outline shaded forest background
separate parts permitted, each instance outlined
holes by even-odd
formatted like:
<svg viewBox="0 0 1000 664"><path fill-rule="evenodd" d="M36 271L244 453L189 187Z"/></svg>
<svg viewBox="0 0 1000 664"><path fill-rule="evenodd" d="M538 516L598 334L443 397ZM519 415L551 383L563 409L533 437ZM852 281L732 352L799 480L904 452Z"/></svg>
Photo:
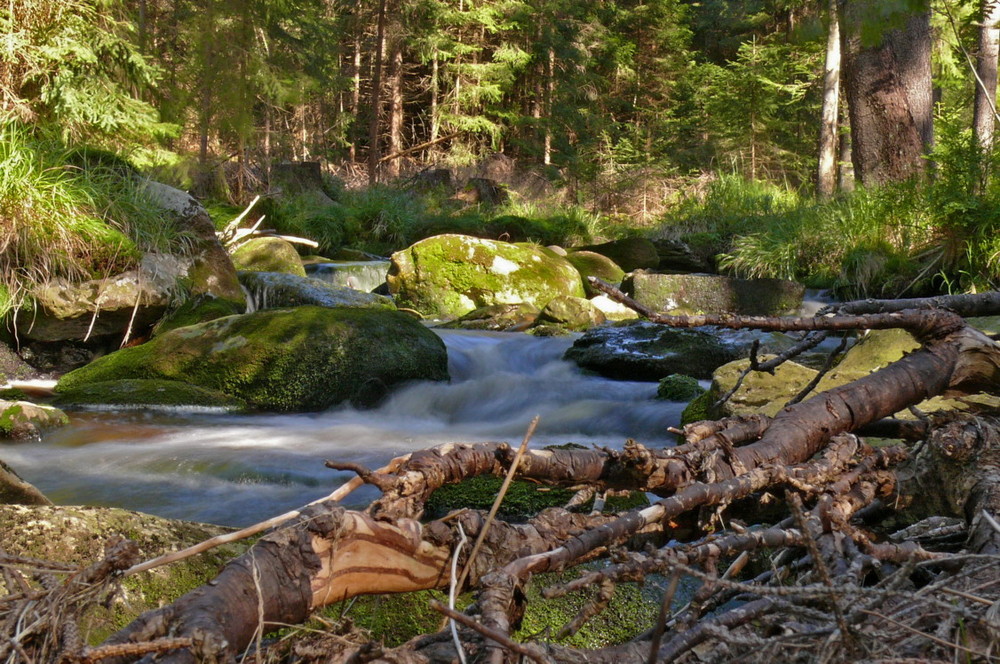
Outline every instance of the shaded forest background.
<svg viewBox="0 0 1000 664"><path fill-rule="evenodd" d="M0 9L0 109L3 115L0 239L10 269L35 282L57 273L108 272L108 263L129 261L116 230L140 249L173 240L143 219L143 201L102 180L95 166L125 168L188 189L213 204L222 224L255 194L268 191L271 165L285 161L321 161L338 210L273 209L270 222L317 238L325 248L352 244L384 254L433 231L464 229L499 215L541 219L530 235L541 242L577 242L637 233L684 240L731 274L793 278L859 295L898 296L995 288L1000 266L992 129L995 89L996 2L967 0L818 2L805 0L648 0L620 2L545 0L443 0L348 2L332 0L66 0L14 0ZM547 198L517 199L501 211L458 211L432 196L406 194L403 178L432 165L458 169L499 151L546 182ZM907 152L906 137L891 135L883 145L850 124L847 110L861 94L865 56L889 45L900 59L885 71L919 70L915 78L900 77L904 110L918 135L915 152ZM69 219L57 229L40 222L49 186L64 187ZM845 72L839 82L823 72L835 40L845 43ZM43 240L68 233L74 237L62 254ZM973 113L977 95L991 89L985 115ZM993 85L983 81L983 59L992 57ZM100 222L70 233L82 214ZM852 160L865 187L855 192ZM17 222L42 229L35 235L13 226ZM19 284L5 277L9 300ZM990 130L972 130L985 116Z"/></svg>

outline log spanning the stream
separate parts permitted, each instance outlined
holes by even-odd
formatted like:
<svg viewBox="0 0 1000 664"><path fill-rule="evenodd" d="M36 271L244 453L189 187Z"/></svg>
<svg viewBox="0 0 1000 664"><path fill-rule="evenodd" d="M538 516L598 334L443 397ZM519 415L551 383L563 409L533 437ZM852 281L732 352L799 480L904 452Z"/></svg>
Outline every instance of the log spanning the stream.
<svg viewBox="0 0 1000 664"><path fill-rule="evenodd" d="M673 519L708 508L717 509L766 492L796 491L812 503L809 508L791 508L794 518L758 535L697 541L686 549L664 548L653 554L638 554L632 565L602 577L610 594L616 581L656 571L704 566L709 592L725 585L712 571L719 556L766 546L807 547L815 569L829 589L844 564L843 536L870 560L937 560L937 555L920 549L876 544L851 524L851 517L880 496L902 491L895 469L911 455L903 448L874 450L849 433L936 395L964 394L1000 388L1000 349L994 341L966 324L959 315L937 309L909 309L895 312L796 319L749 319L730 316L665 317L650 312L650 318L666 324L813 330L903 327L920 339L922 347L878 372L787 407L773 418L758 416L688 424L682 446L655 451L630 440L622 450L527 450L521 460L507 443L451 444L413 453L379 472L356 467L360 480L378 487L383 495L364 511L345 510L333 500L312 505L262 538L245 554L228 564L214 581L139 619L107 641L111 645L143 643L168 636L188 638L192 644L158 656L158 662L231 661L270 626L301 623L316 608L354 596L446 587L453 582L450 563L459 541L483 533L488 518L470 509L427 523L420 522L426 501L436 488L480 475L505 475L516 462L518 477L550 485L651 492L663 498L647 508L611 515L587 515L551 507L524 524L492 523L471 566L465 549L457 560L471 588L481 591L474 610L480 630L462 629L471 656L496 664L516 659L507 641L524 608L525 587L534 573L571 567L645 536L647 543L671 539ZM964 423L944 438L963 440L951 456L963 478L970 463L980 464L974 480L963 483L964 508L981 512L970 541L979 552L1000 552L1000 535L990 529L991 512L1000 509L1000 459L995 425ZM636 661L635 652L653 647L647 641L587 653L554 646L530 654L556 661ZM386 662L450 662L455 649L435 650L441 638L408 643ZM683 639L657 637L655 651L675 657L715 630L707 622ZM735 628L762 612L780 609L787 602L765 594L752 611L721 616L719 624ZM849 618L835 601L837 623L845 627ZM688 627L702 624L696 611ZM357 661L375 661L355 651ZM845 635L843 648L854 647ZM996 296L983 299L995 307Z"/></svg>

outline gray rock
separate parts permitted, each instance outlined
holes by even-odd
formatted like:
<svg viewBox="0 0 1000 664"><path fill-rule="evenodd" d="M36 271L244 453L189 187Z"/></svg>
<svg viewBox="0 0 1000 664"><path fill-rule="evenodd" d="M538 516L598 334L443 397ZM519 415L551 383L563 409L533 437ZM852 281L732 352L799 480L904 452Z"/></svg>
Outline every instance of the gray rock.
<svg viewBox="0 0 1000 664"><path fill-rule="evenodd" d="M728 313L750 316L777 316L794 314L801 306L805 288L799 283L777 279L739 279L717 275L695 274L661 274L637 271L625 279L623 289L638 302L658 312L691 314L700 313Z"/></svg>
<svg viewBox="0 0 1000 664"><path fill-rule="evenodd" d="M624 380L657 381L671 374L682 374L706 380L718 366L737 358L736 348L722 342L712 334L698 330L681 330L641 321L629 324L597 327L589 330L565 353L565 359L573 361L583 368L591 370L610 378Z"/></svg>
<svg viewBox="0 0 1000 664"><path fill-rule="evenodd" d="M541 325L555 325L570 331L583 331L606 322L605 315L587 299L569 296L559 296L548 302L537 317L536 324Z"/></svg>
<svg viewBox="0 0 1000 664"><path fill-rule="evenodd" d="M274 272L239 272L240 281L250 295L252 309L257 310L293 307L308 305L327 307L342 307L396 309L392 299L384 296L336 286L319 279L298 276L290 274Z"/></svg>

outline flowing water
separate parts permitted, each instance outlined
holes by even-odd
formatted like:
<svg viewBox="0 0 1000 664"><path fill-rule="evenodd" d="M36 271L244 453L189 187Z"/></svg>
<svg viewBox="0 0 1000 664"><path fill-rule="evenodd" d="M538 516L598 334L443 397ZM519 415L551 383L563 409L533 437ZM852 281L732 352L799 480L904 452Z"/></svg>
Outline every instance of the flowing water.
<svg viewBox="0 0 1000 664"><path fill-rule="evenodd" d="M364 410L342 407L321 413L285 415L239 415L198 412L105 411L72 413L72 426L48 434L41 441L4 446L3 460L57 503L117 506L169 517L240 526L292 509L329 493L352 475L324 468L324 460L352 461L376 468L398 454L446 442L506 441L516 446L534 415L542 416L531 447L571 442L620 448L628 437L653 447L669 444L668 426L677 426L684 404L654 400L656 384L608 380L587 374L561 358L572 338L536 338L523 334L448 331L440 332L448 348L451 383L418 382L398 389L377 409ZM375 490L367 487L352 494L344 503L357 508L376 496Z"/></svg>

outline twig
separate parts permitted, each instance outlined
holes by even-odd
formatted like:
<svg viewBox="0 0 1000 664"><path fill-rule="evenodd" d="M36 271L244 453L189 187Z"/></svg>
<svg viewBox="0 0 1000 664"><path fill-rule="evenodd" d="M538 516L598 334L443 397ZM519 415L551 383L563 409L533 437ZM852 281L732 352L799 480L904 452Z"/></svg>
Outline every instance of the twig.
<svg viewBox="0 0 1000 664"><path fill-rule="evenodd" d="M467 542L467 538L460 522L458 524L459 533L461 538L454 551L451 568L451 575L449 587L449 608L454 611L455 610L457 565L459 556L462 549ZM454 619L449 619L450 626L457 653L462 664L466 664L466 659L464 649L461 643L455 621Z"/></svg>
<svg viewBox="0 0 1000 664"><path fill-rule="evenodd" d="M514 475L540 419L538 414L530 423L520 446L512 462L484 524L481 529L458 582L457 587L460 592L468 577L475 559L509 487Z"/></svg>
<svg viewBox="0 0 1000 664"><path fill-rule="evenodd" d="M657 656L660 646L661 641L666 625L667 616L670 614L672 602L677 589L680 577L680 570L675 568L671 576L670 583L662 601L660 610L651 640L650 653L646 664L656 664Z"/></svg>
<svg viewBox="0 0 1000 664"><path fill-rule="evenodd" d="M190 637L172 637L143 642L118 644L95 647L86 647L77 658L70 658L81 664L90 664L97 661L115 657L135 656L184 648L189 648L193 645Z"/></svg>
<svg viewBox="0 0 1000 664"><path fill-rule="evenodd" d="M886 620L896 626L944 646L962 651L980 657L984 657L989 661L997 661L997 657L990 657L984 653L970 649L961 645L941 639L931 634L924 632L905 624L877 611L861 610L862 613Z"/></svg>
<svg viewBox="0 0 1000 664"><path fill-rule="evenodd" d="M520 655L527 657L540 664L549 664L549 660L535 649L515 642L503 634L479 623L464 614L452 610L437 600L431 600L430 607L442 613L450 618L475 631L505 648Z"/></svg>

